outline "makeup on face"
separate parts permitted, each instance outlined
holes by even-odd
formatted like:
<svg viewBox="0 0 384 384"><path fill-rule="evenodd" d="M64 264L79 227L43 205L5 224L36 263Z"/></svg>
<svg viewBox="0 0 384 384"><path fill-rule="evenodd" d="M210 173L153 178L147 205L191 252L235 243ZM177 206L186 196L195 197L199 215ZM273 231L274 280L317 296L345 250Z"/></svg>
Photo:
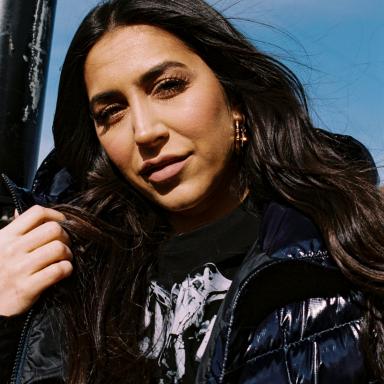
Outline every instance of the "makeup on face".
<svg viewBox="0 0 384 384"><path fill-rule="evenodd" d="M159 28L146 25L136 25L117 28L103 36L90 51L85 64L85 80L96 132L101 144L110 158L129 182L144 195L167 211L171 220L177 216L220 216L233 208L240 202L231 194L231 184L236 178L236 167L233 161L234 112L229 108L224 90L213 72L202 59L175 36Z"/></svg>

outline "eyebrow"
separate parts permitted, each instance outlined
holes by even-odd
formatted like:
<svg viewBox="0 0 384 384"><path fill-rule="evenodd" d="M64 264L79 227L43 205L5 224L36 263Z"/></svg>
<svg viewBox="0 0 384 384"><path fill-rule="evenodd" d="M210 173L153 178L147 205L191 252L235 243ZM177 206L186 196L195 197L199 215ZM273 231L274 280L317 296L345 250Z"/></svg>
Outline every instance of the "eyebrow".
<svg viewBox="0 0 384 384"><path fill-rule="evenodd" d="M185 64L175 61L165 61L153 67L138 78L137 84L144 87L151 83L163 73L168 70L172 68L188 68ZM108 91L99 93L92 97L89 103L89 107L92 112L95 105L100 104L104 104L109 102L117 96L120 92L113 90Z"/></svg>
<svg viewBox="0 0 384 384"><path fill-rule="evenodd" d="M138 83L140 85L145 85L152 82L153 81L163 73L169 69L174 68L186 68L186 65L182 63L175 61L165 61L153 67L146 72L141 76L140 77Z"/></svg>
<svg viewBox="0 0 384 384"><path fill-rule="evenodd" d="M115 99L116 95L119 95L119 92L114 90L110 90L112 91L108 91L97 94L93 97L91 99L89 103L89 109L92 115L95 105L100 104L107 104Z"/></svg>

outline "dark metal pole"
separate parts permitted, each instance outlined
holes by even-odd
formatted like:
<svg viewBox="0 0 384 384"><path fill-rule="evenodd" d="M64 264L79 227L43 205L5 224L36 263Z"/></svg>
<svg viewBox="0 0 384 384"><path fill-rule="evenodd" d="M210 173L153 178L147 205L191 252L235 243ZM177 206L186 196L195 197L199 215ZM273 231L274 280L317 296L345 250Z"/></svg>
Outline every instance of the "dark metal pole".
<svg viewBox="0 0 384 384"><path fill-rule="evenodd" d="M0 172L4 172L19 185L30 188L37 163L45 89L47 75L49 55L52 35L56 0L0 0ZM5 195L0 192L0 197Z"/></svg>

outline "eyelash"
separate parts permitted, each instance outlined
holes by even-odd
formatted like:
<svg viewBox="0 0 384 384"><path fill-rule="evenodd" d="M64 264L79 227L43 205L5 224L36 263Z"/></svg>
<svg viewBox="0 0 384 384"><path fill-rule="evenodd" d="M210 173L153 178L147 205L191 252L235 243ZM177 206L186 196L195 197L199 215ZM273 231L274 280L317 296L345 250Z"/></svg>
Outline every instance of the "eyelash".
<svg viewBox="0 0 384 384"><path fill-rule="evenodd" d="M107 106L98 112L97 112L93 114L93 118L97 125L100 126L106 126L111 125L111 121L113 120L113 116L114 116L123 108L121 104L119 104L115 103ZM116 111L115 113L113 112Z"/></svg>
<svg viewBox="0 0 384 384"><path fill-rule="evenodd" d="M188 79L184 77L178 77L174 76L176 77L171 77L161 80L155 85L153 89L153 93L161 98L166 99L171 98L184 91L188 84Z"/></svg>
<svg viewBox="0 0 384 384"><path fill-rule="evenodd" d="M188 79L184 77L178 77L177 76L166 78L161 80L154 85L151 92L155 95L161 99L169 99L183 92L187 87L188 83ZM114 104L108 105L99 111L92 114L94 120L98 126L102 126L107 127L113 124L114 117L125 107L119 103Z"/></svg>

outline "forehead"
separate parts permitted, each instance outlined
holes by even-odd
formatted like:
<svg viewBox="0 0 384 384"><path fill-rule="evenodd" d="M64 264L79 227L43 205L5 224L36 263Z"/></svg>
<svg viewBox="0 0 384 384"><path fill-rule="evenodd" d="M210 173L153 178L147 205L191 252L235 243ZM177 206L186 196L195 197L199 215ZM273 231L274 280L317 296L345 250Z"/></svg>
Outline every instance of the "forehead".
<svg viewBox="0 0 384 384"><path fill-rule="evenodd" d="M147 25L134 25L130 26L119 27L105 34L92 48L88 54L85 63L85 76L86 78L98 71L110 70L112 65L118 67L128 69L133 75L137 71L142 72L147 70L165 60L177 60L188 64L195 65L202 61L184 42L172 34L160 28Z"/></svg>

